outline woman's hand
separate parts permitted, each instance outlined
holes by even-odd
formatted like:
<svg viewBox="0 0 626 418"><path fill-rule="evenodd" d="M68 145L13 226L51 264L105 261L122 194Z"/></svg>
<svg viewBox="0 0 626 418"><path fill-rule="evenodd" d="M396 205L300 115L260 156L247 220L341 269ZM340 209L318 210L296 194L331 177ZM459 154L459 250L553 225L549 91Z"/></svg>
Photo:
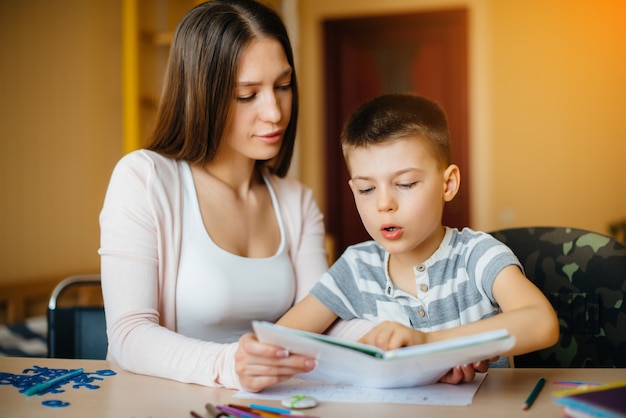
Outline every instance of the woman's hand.
<svg viewBox="0 0 626 418"><path fill-rule="evenodd" d="M309 372L315 368L316 364L314 359L306 356L291 354L283 348L259 342L254 334L248 333L240 337L238 348L235 354L235 368L243 388L250 392L258 392L269 386L277 384L290 378L296 374Z"/></svg>

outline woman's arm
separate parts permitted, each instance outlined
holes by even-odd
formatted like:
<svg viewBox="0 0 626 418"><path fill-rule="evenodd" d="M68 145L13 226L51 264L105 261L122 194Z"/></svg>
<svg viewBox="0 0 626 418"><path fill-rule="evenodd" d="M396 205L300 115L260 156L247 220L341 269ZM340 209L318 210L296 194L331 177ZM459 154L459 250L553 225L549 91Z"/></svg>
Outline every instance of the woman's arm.
<svg viewBox="0 0 626 418"><path fill-rule="evenodd" d="M234 368L234 360L237 344L221 344L188 338L175 332L174 292L176 280L175 274L179 249L175 238L180 232L175 223L180 221L180 204L176 200L176 192L181 194L176 163L152 153L143 151L129 154L119 162L113 173L100 217L101 235L101 270L109 346L109 357L118 362L122 368L138 373L210 386L240 387Z"/></svg>

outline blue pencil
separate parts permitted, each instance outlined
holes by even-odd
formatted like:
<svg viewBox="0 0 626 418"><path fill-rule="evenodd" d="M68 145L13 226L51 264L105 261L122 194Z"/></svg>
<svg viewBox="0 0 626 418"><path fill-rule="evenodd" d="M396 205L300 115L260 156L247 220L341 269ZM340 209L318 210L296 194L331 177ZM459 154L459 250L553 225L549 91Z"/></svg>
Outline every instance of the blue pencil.
<svg viewBox="0 0 626 418"><path fill-rule="evenodd" d="M79 369L71 371L67 373L43 382L34 385L30 387L23 392L27 396L31 396L38 393L43 391L59 383L61 383L83 373L83 368L79 368Z"/></svg>
<svg viewBox="0 0 626 418"><path fill-rule="evenodd" d="M603 383L595 382L573 381L555 381L554 384L564 386L575 386L573 387L582 386L599 386L603 385Z"/></svg>
<svg viewBox="0 0 626 418"><path fill-rule="evenodd" d="M249 406L250 408L277 414L292 415L296 416L297 415L302 415L301 413L293 411L289 409L278 408L264 405L256 404L250 404Z"/></svg>

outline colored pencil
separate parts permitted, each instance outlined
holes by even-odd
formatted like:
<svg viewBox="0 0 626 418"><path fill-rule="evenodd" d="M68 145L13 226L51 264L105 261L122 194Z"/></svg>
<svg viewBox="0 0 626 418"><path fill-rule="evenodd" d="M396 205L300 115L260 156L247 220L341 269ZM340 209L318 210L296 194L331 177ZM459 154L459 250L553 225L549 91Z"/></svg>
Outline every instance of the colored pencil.
<svg viewBox="0 0 626 418"><path fill-rule="evenodd" d="M543 376L539 378L539 379L535 386L528 397L527 398L523 405L522 409L524 410L528 410L531 406L539 394L543 387L545 383L546 379Z"/></svg>
<svg viewBox="0 0 626 418"><path fill-rule="evenodd" d="M70 379L83 373L83 367L78 369L74 370L46 381L36 384L26 389L23 393L27 396L31 396L35 394L39 393L57 384L62 383Z"/></svg>

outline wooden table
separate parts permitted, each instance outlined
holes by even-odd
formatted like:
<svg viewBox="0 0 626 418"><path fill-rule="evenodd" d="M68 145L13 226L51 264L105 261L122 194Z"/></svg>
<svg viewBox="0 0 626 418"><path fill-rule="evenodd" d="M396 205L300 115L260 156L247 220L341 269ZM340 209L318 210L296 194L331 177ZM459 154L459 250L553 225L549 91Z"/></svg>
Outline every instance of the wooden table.
<svg viewBox="0 0 626 418"><path fill-rule="evenodd" d="M191 417L190 410L205 414L204 405L208 402L218 405L231 403L246 404L246 400L231 397L237 392L225 389L209 388L192 384L184 384L164 379L139 375L123 371L115 364L107 361L0 357L0 372L18 374L34 365L52 368L76 369L81 367L90 372L103 369L113 369L117 374L101 381L97 390L67 388L64 393L37 395L27 397L19 392L13 385L0 385L0 417L64 417L159 418ZM308 414L326 418L343 417L432 417L456 417L461 416L487 418L542 417L561 417L561 408L552 401L553 394L563 388L551 383L558 380L593 381L609 382L626 380L626 369L491 369L477 393L471 406L430 406L399 404L365 403L338 403L322 402L316 408L305 410ZM540 376L545 376L547 380L545 387L529 410L523 411L521 406ZM54 408L43 406L42 400L55 399L70 403L68 407ZM254 401L273 406L280 406L278 401Z"/></svg>

